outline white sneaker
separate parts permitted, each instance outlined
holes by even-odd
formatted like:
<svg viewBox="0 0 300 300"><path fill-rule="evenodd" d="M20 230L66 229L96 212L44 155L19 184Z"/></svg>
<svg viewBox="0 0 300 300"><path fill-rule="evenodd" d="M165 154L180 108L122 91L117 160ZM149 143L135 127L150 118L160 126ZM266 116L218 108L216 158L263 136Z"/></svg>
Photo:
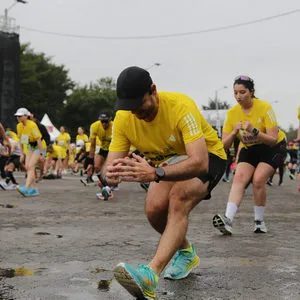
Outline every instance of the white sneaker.
<svg viewBox="0 0 300 300"><path fill-rule="evenodd" d="M256 220L253 222L255 223L254 228L254 233L265 233L267 232L267 228L264 221Z"/></svg>
<svg viewBox="0 0 300 300"><path fill-rule="evenodd" d="M16 187L19 185L15 184L9 184L8 186L7 184L6 190L16 190Z"/></svg>
<svg viewBox="0 0 300 300"><path fill-rule="evenodd" d="M231 235L232 233L232 223L230 219L225 216L221 216L220 214L216 214L213 218L213 226L217 229L224 235Z"/></svg>
<svg viewBox="0 0 300 300"><path fill-rule="evenodd" d="M8 185L5 181L1 181L0 184L0 188L4 190L7 190Z"/></svg>

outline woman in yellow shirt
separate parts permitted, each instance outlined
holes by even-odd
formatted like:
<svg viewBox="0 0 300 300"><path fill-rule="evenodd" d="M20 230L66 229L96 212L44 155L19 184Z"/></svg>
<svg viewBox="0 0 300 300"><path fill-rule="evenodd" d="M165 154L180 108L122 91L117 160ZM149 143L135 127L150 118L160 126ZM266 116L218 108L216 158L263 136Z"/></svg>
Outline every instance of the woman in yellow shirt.
<svg viewBox="0 0 300 300"><path fill-rule="evenodd" d="M26 184L17 188L17 189L22 195L26 197L35 196L39 195L38 190L34 187L35 183L35 168L40 159L44 159L44 151L41 140L42 136L37 124L29 119L30 113L26 108L19 108L15 114L18 120L17 130L17 134L21 144L21 151L20 162L22 163L24 160L24 148L27 148L27 151L25 163L25 168L27 172Z"/></svg>
<svg viewBox="0 0 300 300"><path fill-rule="evenodd" d="M64 160L63 159L63 173L65 173L64 170L67 170L68 168L69 154L71 137L70 136L66 129L66 127L62 126L60 128L60 135L57 137L56 142L59 146L60 146L65 150L67 154Z"/></svg>
<svg viewBox="0 0 300 300"><path fill-rule="evenodd" d="M239 138L241 144L241 148L233 181L227 205L225 216L215 215L213 219L213 225L224 234L230 235L232 231L232 222L235 215L242 200L246 186L252 179L254 202L254 220L255 222L254 233L266 233L267 229L264 222L264 212L266 204L266 181L274 172L279 165L282 157L285 153L286 143L284 133L279 129L274 111L269 103L255 97L254 81L247 76L238 76L234 82L234 97L238 103L227 111L227 117L224 125L222 139L225 149L228 149L235 137Z"/></svg>

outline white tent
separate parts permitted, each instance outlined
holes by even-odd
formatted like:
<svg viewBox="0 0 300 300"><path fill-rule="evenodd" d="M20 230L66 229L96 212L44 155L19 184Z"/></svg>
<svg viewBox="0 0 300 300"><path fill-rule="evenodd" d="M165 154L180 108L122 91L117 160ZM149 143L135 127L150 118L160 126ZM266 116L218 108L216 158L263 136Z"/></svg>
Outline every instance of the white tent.
<svg viewBox="0 0 300 300"><path fill-rule="evenodd" d="M48 113L45 113L41 121L41 125L42 123L46 128L50 136L51 140L52 141L53 141L57 138L60 133L58 129L54 126L49 117L47 114Z"/></svg>

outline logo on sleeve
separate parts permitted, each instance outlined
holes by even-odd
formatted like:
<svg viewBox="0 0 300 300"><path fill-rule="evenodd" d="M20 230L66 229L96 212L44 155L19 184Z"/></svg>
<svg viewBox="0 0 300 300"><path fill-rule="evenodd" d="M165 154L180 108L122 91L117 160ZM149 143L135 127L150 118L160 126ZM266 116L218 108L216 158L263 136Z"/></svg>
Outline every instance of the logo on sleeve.
<svg viewBox="0 0 300 300"><path fill-rule="evenodd" d="M171 142L175 142L176 140L174 136L175 135L170 135L169 139L167 139Z"/></svg>

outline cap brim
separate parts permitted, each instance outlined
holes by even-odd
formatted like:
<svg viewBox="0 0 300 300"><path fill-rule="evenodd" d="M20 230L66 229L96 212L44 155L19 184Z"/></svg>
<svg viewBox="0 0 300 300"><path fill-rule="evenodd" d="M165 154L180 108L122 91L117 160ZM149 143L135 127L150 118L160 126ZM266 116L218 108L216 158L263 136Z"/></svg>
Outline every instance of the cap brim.
<svg viewBox="0 0 300 300"><path fill-rule="evenodd" d="M23 114L14 114L14 116L23 116Z"/></svg>
<svg viewBox="0 0 300 300"><path fill-rule="evenodd" d="M140 97L132 99L122 99L118 98L116 102L115 109L118 110L128 110L132 111L138 109L139 107L143 102L143 96Z"/></svg>

